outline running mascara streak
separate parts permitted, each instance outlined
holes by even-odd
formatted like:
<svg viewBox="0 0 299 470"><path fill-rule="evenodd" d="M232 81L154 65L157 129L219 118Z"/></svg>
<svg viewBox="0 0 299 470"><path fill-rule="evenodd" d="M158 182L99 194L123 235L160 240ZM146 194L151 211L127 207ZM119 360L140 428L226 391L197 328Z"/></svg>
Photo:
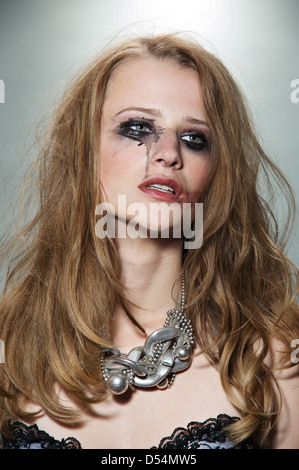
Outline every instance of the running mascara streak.
<svg viewBox="0 0 299 470"><path fill-rule="evenodd" d="M118 134L129 139L139 142L137 146L145 145L146 149L146 163L144 180L149 176L150 154L152 144L157 143L165 130L165 129L157 125L154 119L139 117L134 117L126 120L119 125L117 129ZM182 132L177 132L177 139L186 149L192 152L198 153L206 150L208 146L208 140L205 134L197 128L192 128Z"/></svg>
<svg viewBox="0 0 299 470"><path fill-rule="evenodd" d="M164 130L162 127L156 125L153 119L145 118L131 118L120 124L118 130L118 134L120 135L139 142L138 146L145 145L146 149L146 160L145 173L144 180L148 177L149 170L150 156L151 145L158 142Z"/></svg>

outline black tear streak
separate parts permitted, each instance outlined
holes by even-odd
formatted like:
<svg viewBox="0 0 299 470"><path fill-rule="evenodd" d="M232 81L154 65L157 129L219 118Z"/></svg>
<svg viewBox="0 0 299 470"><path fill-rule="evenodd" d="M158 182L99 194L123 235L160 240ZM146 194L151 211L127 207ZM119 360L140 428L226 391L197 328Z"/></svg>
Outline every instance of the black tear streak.
<svg viewBox="0 0 299 470"><path fill-rule="evenodd" d="M140 142L137 146L145 145L146 149L146 159L145 174L144 178L145 180L148 176L150 160L150 155L151 145L158 142L164 130L163 128L159 127L157 127L156 131L154 131L150 134L139 138Z"/></svg>

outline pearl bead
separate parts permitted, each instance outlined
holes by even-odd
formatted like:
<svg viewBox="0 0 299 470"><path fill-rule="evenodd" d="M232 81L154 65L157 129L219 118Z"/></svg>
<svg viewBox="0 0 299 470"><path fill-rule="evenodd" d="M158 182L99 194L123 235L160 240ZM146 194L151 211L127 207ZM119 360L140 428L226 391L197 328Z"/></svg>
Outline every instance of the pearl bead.
<svg viewBox="0 0 299 470"><path fill-rule="evenodd" d="M187 360L190 356L190 352L187 348L183 347L182 347L177 351L177 355L180 360Z"/></svg>
<svg viewBox="0 0 299 470"><path fill-rule="evenodd" d="M116 395L124 393L128 388L128 383L125 376L123 374L119 373L114 375L113 375L108 379L107 384L112 393Z"/></svg>

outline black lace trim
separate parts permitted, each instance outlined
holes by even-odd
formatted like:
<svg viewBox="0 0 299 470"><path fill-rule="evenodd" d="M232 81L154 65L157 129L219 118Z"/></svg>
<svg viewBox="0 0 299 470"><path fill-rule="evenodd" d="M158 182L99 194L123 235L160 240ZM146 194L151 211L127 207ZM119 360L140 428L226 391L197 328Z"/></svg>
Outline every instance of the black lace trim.
<svg viewBox="0 0 299 470"><path fill-rule="evenodd" d="M180 427L175 429L171 435L162 439L158 447L153 447L153 449L161 448L166 449L198 449L202 448L209 449L227 449L231 448L238 449L252 449L253 447L251 440L247 440L240 444L235 445L229 440L228 435L224 428L229 425L241 419L237 417L231 417L225 414L221 414L214 418L210 418L202 422L190 422L187 426L187 428Z"/></svg>
<svg viewBox="0 0 299 470"><path fill-rule="evenodd" d="M6 449L80 449L81 445L79 441L72 437L67 438L60 441L55 439L46 432L40 430L36 424L29 426L21 422L10 423L9 428L15 439L9 439L4 436L2 437L5 450Z"/></svg>
<svg viewBox="0 0 299 470"><path fill-rule="evenodd" d="M162 439L157 447L152 447L152 449L198 449L202 448L211 449L227 449L231 448L238 449L252 449L253 445L249 440L237 445L233 445L229 439L224 427L237 421L241 418L235 417L231 417L225 414L221 414L214 418L210 418L203 422L190 422L186 428L180 427L175 429L171 435ZM10 439L2 435L4 449L81 449L81 445L79 441L73 437L69 437L60 441L55 439L46 432L40 430L36 424L32 425L27 425L21 422L12 422L9 427L14 438Z"/></svg>

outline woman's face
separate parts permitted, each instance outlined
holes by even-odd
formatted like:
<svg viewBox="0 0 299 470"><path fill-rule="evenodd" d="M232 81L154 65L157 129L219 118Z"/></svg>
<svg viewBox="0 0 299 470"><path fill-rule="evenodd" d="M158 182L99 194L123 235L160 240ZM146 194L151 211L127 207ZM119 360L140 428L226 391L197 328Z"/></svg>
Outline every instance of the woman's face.
<svg viewBox="0 0 299 470"><path fill-rule="evenodd" d="M192 203L192 208L200 199L200 194L210 168L210 158L211 136L206 120L198 74L192 68L180 67L170 60L140 59L124 62L114 71L109 81L102 113L100 144L100 154L101 166L100 179L105 196L105 200L113 205L117 216L127 222L133 217L138 219L138 223L148 228L152 215L151 207L159 205L160 211L159 228L175 223L175 218L180 217L184 203ZM136 209L136 202L141 210L129 213L128 207L132 204L131 208ZM178 208L170 217L170 208ZM120 205L120 195L123 201Z"/></svg>

